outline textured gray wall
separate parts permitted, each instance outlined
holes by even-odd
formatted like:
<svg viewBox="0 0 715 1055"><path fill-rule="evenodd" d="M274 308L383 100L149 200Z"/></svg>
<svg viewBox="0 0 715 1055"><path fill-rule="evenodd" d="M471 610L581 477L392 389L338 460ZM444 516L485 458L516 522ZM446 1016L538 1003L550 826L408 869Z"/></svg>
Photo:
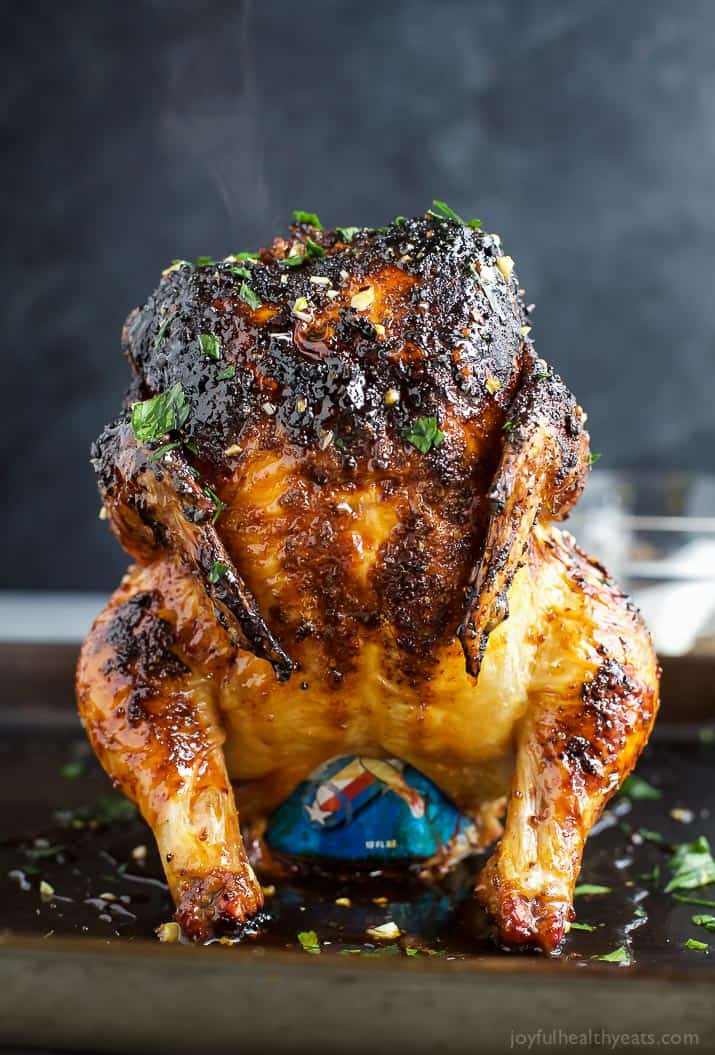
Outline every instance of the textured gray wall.
<svg viewBox="0 0 715 1055"><path fill-rule="evenodd" d="M2 64L8 83L2 175L3 352L7 384L1 419L6 532L0 586L109 588L126 561L96 518L98 503L87 454L90 441L116 410L128 375L117 345L122 318L153 286L170 258L254 247L285 227L293 207L316 209L327 223L379 224L398 213L422 212L435 195L500 232L537 307L534 333L540 352L556 363L590 413L593 443L609 464L713 468L715 360L711 325L715 255L714 164L715 156L715 5L709 0L617 0L448 0L264 2L157 0L128 4L67 0L61 3L3 4Z"/></svg>

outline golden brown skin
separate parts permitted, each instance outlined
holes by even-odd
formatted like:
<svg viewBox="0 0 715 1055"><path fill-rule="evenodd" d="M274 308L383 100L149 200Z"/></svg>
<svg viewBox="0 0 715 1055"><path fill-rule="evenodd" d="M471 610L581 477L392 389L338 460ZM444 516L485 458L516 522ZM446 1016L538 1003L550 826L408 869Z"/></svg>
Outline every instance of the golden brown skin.
<svg viewBox="0 0 715 1055"><path fill-rule="evenodd" d="M78 703L89 737L107 772L138 805L156 835L183 930L199 941L251 918L263 902L238 827L260 831L262 822L320 763L339 754L402 758L423 772L480 823L484 844L497 835L500 799L509 796L503 835L480 878L476 893L495 921L500 941L557 950L573 916L572 895L588 831L637 760L658 710L658 671L650 640L637 613L601 570L552 524L576 501L588 470L588 440L581 411L561 382L533 352L519 289L498 240L454 223L429 218L360 233L348 244L341 234L298 226L294 242L279 240L256 261L171 269L143 310L130 316L123 340L136 376L128 404L182 383L192 413L169 437L176 446L136 439L126 414L106 430L94 452L105 506L118 539L136 561L84 643L78 671ZM434 416L445 439L424 451L408 440L417 421ZM323 249L297 268L280 262L309 239ZM220 360L202 358L196 336L209 332L221 336ZM451 864L450 850L425 869L438 872ZM214 525L214 492L225 506ZM250 280L250 304L236 287Z"/></svg>

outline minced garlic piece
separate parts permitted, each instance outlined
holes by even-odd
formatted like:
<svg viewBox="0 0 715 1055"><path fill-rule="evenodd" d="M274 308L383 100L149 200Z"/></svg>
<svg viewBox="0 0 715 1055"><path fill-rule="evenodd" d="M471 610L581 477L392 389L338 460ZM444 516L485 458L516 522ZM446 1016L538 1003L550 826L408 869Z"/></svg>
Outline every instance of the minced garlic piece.
<svg viewBox="0 0 715 1055"><path fill-rule="evenodd" d="M155 931L160 942L167 943L174 943L178 942L181 935L181 931L178 923L172 921L161 924Z"/></svg>
<svg viewBox="0 0 715 1055"><path fill-rule="evenodd" d="M48 882L44 880L40 881L39 891L41 896L43 900L51 898L55 893L54 887Z"/></svg>
<svg viewBox="0 0 715 1055"><path fill-rule="evenodd" d="M305 296L301 296L296 299L291 312L297 317L304 321L312 322L312 317L308 309L312 307Z"/></svg>
<svg viewBox="0 0 715 1055"><path fill-rule="evenodd" d="M500 390L502 386L499 380L491 374L486 377L485 386L490 394L494 395L498 391Z"/></svg>
<svg viewBox="0 0 715 1055"><path fill-rule="evenodd" d="M392 921L375 927L367 928L366 932L369 937L379 941L390 940L394 940L400 937L401 932L398 926Z"/></svg>
<svg viewBox="0 0 715 1055"><path fill-rule="evenodd" d="M507 280L510 278L514 267L514 259L507 255L496 258L496 265L503 277Z"/></svg>
<svg viewBox="0 0 715 1055"><path fill-rule="evenodd" d="M385 405L391 406L397 404L400 400L400 391L394 388L387 389L384 399Z"/></svg>
<svg viewBox="0 0 715 1055"><path fill-rule="evenodd" d="M362 311L368 310L374 302L374 291L372 287L368 287L353 295L351 299L351 305L355 310Z"/></svg>

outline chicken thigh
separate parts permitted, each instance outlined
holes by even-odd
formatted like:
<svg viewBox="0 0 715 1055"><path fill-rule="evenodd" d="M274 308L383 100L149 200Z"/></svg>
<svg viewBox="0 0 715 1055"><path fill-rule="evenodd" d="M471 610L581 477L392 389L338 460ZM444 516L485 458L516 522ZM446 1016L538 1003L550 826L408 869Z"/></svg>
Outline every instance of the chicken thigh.
<svg viewBox="0 0 715 1055"><path fill-rule="evenodd" d="M559 377L534 351L521 289L499 239L441 206L423 218L399 219L385 228L323 230L315 215L298 213L291 235L259 253L172 264L145 305L128 316L122 338L134 377L121 414L103 433L92 452L106 517L133 564L83 645L76 678L80 715L106 772L138 806L155 834L183 932L198 941L235 929L261 912L262 895L241 835L259 838L266 819L322 762L342 755L403 759L419 770L474 819L479 849L501 834L474 893L490 914L501 942L557 951L573 917L572 896L588 831L639 758L658 706L658 667L640 616L600 566L555 526L577 501L590 468L585 415ZM424 872L445 870L455 859L448 848ZM507 801L503 833L498 818Z"/></svg>

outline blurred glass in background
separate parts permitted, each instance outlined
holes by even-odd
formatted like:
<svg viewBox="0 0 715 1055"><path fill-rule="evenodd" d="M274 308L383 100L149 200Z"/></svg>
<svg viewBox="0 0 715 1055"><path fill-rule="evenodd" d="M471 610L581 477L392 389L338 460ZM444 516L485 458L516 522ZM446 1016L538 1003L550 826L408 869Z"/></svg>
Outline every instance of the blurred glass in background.
<svg viewBox="0 0 715 1055"><path fill-rule="evenodd" d="M582 498L566 525L586 551L597 556L620 586L629 593L646 618L659 655L681 655L689 652L715 653L715 476L684 473L659 474L609 471L596 468Z"/></svg>

